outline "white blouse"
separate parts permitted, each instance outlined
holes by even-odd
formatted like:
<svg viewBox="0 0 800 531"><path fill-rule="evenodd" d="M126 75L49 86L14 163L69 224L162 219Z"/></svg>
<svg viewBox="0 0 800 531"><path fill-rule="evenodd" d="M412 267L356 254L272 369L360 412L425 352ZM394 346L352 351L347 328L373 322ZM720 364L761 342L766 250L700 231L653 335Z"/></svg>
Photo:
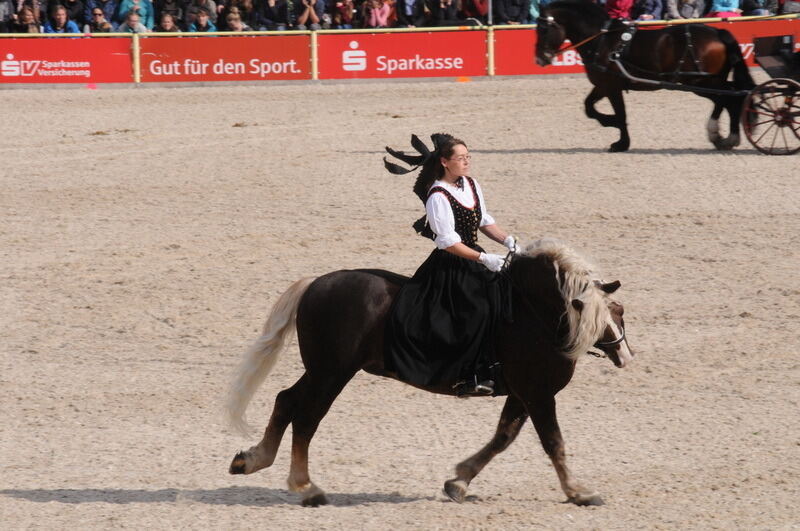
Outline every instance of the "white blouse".
<svg viewBox="0 0 800 531"><path fill-rule="evenodd" d="M455 220L450 203L444 193L432 193L426 201L426 209L427 219L432 230L436 234L435 242L438 249L445 249L462 241L460 236L455 232ZM436 180L430 188L440 186L446 190L462 205L467 208L474 208L474 197L470 186L465 177L463 178L463 189L442 180ZM488 213L480 185L474 180L482 214L479 227L495 224L493 217Z"/></svg>

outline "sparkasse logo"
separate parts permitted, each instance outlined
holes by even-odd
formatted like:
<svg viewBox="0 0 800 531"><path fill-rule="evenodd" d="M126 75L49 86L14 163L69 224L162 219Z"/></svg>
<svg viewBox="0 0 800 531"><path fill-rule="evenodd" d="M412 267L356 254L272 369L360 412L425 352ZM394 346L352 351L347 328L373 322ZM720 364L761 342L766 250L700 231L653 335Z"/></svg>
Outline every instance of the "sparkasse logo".
<svg viewBox="0 0 800 531"><path fill-rule="evenodd" d="M16 60L14 55L9 52L6 56L6 60L0 61L0 75L8 77L29 76L33 76L39 68L41 61L35 60L32 61Z"/></svg>
<svg viewBox="0 0 800 531"><path fill-rule="evenodd" d="M358 49L359 43L354 40L349 43L350 50L347 50L342 53L342 68L346 71L364 71L367 67L367 56L366 51Z"/></svg>

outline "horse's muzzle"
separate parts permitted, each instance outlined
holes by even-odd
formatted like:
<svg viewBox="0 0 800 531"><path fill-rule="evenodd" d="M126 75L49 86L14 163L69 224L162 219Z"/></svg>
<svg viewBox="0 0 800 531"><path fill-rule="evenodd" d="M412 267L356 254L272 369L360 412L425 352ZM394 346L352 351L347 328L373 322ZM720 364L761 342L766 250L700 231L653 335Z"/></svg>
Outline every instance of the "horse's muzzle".
<svg viewBox="0 0 800 531"><path fill-rule="evenodd" d="M549 54L545 53L546 54L538 55L537 53L536 60L536 64L541 67L547 66L551 64L553 59L553 54Z"/></svg>

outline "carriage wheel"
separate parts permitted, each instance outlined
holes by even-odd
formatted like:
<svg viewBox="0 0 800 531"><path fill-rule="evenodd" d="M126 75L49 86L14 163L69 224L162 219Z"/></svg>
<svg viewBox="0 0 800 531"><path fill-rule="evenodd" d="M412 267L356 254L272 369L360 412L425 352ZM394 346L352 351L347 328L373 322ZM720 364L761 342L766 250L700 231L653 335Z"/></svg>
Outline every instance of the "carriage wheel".
<svg viewBox="0 0 800 531"><path fill-rule="evenodd" d="M742 123L745 134L753 146L763 153L771 155L790 155L800 151L800 82L787 78L774 78L755 87L745 99Z"/></svg>

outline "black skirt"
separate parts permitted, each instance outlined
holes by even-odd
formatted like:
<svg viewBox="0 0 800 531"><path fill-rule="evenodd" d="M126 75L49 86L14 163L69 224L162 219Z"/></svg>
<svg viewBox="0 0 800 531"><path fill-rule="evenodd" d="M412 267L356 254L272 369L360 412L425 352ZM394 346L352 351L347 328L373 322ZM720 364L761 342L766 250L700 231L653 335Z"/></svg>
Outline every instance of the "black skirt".
<svg viewBox="0 0 800 531"><path fill-rule="evenodd" d="M394 302L386 330L385 359L386 368L396 373L401 380L420 386L443 384L452 385L477 375L481 378L488 377L495 358L493 350L495 330L500 319L509 317L509 304L508 283L505 275L491 272L481 264L454 255L436 248L419 268L411 279L403 285Z"/></svg>

